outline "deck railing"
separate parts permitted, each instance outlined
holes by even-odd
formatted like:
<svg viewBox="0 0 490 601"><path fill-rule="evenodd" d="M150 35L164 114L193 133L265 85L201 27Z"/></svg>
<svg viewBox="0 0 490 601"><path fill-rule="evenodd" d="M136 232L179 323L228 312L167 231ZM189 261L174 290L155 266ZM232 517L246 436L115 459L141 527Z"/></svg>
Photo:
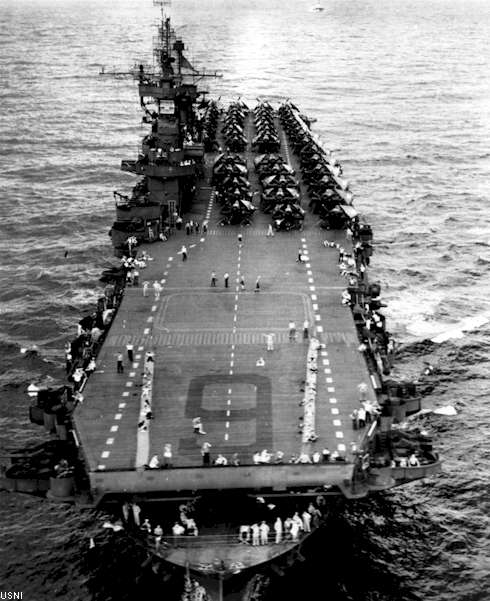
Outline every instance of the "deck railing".
<svg viewBox="0 0 490 601"><path fill-rule="evenodd" d="M241 539L238 533L234 534L211 534L194 536L190 535L174 536L162 536L157 544L157 537L153 537L157 546L163 547L167 546L175 548L180 547L186 548L193 547L203 547L229 545L253 546L252 541L252 537L247 541ZM270 533L267 539L267 543L260 543L256 546L262 546L275 544L276 538L275 533ZM285 543L292 542L293 540L290 534L284 535L284 532L280 542ZM296 540L298 540L305 534L301 533Z"/></svg>

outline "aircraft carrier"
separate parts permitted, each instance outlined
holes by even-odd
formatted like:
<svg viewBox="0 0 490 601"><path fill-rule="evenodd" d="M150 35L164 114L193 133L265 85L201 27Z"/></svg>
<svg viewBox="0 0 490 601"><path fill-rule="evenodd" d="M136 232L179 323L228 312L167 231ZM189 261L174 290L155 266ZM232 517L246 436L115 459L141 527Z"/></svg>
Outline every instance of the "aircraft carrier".
<svg viewBox="0 0 490 601"><path fill-rule="evenodd" d="M125 527L145 530L150 551L164 561L186 569L187 596L222 598L224 581L232 575L291 555L320 524L332 494L355 499L433 474L441 467L426 432L400 427L406 416L421 409L415 386L389 378L396 345L386 326L380 285L369 275L375 243L371 227L354 207L353 194L337 160L311 130L308 118L289 99L277 106L261 98L251 107L240 98L225 106L199 90L203 78L220 74L197 71L185 57L185 46L162 13L152 66L138 64L131 73L137 81L144 122L148 128L138 156L123 159L121 169L136 176L131 194L114 193L116 218L110 232L118 266L103 273L104 289L95 312L80 321L78 336L66 347L68 385L54 390L31 391L36 398L30 417L59 436L65 457L52 468L48 485L8 471L5 480L13 490L47 490L50 497L111 509ZM197 575L220 583L211 593L192 579Z"/></svg>

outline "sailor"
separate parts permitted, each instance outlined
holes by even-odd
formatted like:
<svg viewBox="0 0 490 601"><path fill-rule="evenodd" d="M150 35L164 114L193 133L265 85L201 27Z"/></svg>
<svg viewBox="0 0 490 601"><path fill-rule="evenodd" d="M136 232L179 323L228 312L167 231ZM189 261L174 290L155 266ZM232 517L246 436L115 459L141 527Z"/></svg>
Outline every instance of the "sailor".
<svg viewBox="0 0 490 601"><path fill-rule="evenodd" d="M304 453L301 453L298 459L298 463L303 464L313 463L312 462L310 456L306 453L302 452Z"/></svg>
<svg viewBox="0 0 490 601"><path fill-rule="evenodd" d="M224 275L224 287L227 288L229 287L229 275L230 274L226 273Z"/></svg>
<svg viewBox="0 0 490 601"><path fill-rule="evenodd" d="M254 546L258 546L260 542L259 536L260 534L260 530L258 524L254 523L251 527L252 535L252 545Z"/></svg>
<svg viewBox="0 0 490 601"><path fill-rule="evenodd" d="M307 511L305 510L302 514L303 529L305 533L307 533L311 532L311 514Z"/></svg>
<svg viewBox="0 0 490 601"><path fill-rule="evenodd" d="M65 357L66 363L65 362L66 372L69 373L72 367L72 356L70 352L67 352Z"/></svg>
<svg viewBox="0 0 490 601"><path fill-rule="evenodd" d="M82 368L78 367L79 368L76 368L72 376L74 382L76 387L78 388L81 384L82 379L85 375L84 371ZM118 366L119 368L119 354L118 356ZM118 374L119 372L120 374L119 369L118 369Z"/></svg>
<svg viewBox="0 0 490 601"><path fill-rule="evenodd" d="M319 451L315 451L312 456L312 462L316 464L319 463L320 463L321 457L321 455Z"/></svg>
<svg viewBox="0 0 490 601"><path fill-rule="evenodd" d="M260 453L260 463L265 464L266 464L270 463L272 455L267 451L269 450L265 449Z"/></svg>
<svg viewBox="0 0 490 601"><path fill-rule="evenodd" d="M85 369L86 373L89 374L94 372L96 368L96 363L94 358L92 356L86 368Z"/></svg>
<svg viewBox="0 0 490 601"><path fill-rule="evenodd" d="M222 454L218 454L217 458L215 459L214 464L218 466L225 466L228 464L228 460Z"/></svg>
<svg viewBox="0 0 490 601"><path fill-rule="evenodd" d="M129 510L130 506L128 502L126 501L125 501L122 506L123 521L124 520L127 524L129 517Z"/></svg>
<svg viewBox="0 0 490 601"><path fill-rule="evenodd" d="M259 528L260 530L260 544L263 545L267 545L268 543L268 535L269 537L270 528L265 521L262 521Z"/></svg>
<svg viewBox="0 0 490 601"><path fill-rule="evenodd" d="M418 467L420 466L420 462L418 458L415 453L413 453L409 456L408 461L408 465L411 467Z"/></svg>
<svg viewBox="0 0 490 601"><path fill-rule="evenodd" d="M133 352L134 348L133 344L129 343L126 346L128 360L132 363L134 361L134 357Z"/></svg>
<svg viewBox="0 0 490 601"><path fill-rule="evenodd" d="M123 373L124 371L123 360L123 356L120 352L117 356L117 373Z"/></svg>
<svg viewBox="0 0 490 601"><path fill-rule="evenodd" d="M216 287L216 274L213 270L211 273L211 287Z"/></svg>
<svg viewBox="0 0 490 601"><path fill-rule="evenodd" d="M186 529L188 534L192 536L198 536L198 529L195 520L192 518L188 518L186 524Z"/></svg>
<svg viewBox="0 0 490 601"><path fill-rule="evenodd" d="M303 324L303 338L304 340L308 339L309 335L309 321L307 320L305 320Z"/></svg>
<svg viewBox="0 0 490 601"><path fill-rule="evenodd" d="M266 235L268 237L273 237L274 235L272 224L269 224L268 227Z"/></svg>
<svg viewBox="0 0 490 601"><path fill-rule="evenodd" d="M162 290L162 286L158 281L154 281L153 286L155 298L155 300L159 300L160 299L160 295Z"/></svg>
<svg viewBox="0 0 490 601"><path fill-rule="evenodd" d="M291 528L293 524L293 520L289 517L287 517L284 521L284 531L286 534L290 534Z"/></svg>
<svg viewBox="0 0 490 601"><path fill-rule="evenodd" d="M136 503L132 503L131 507L132 509L133 517L135 525L139 527L140 525L140 518L141 508Z"/></svg>
<svg viewBox="0 0 490 601"><path fill-rule="evenodd" d="M174 525L172 528L172 534L175 536L181 536L185 533L185 529L182 525L177 522L176 521Z"/></svg>
<svg viewBox="0 0 490 601"><path fill-rule="evenodd" d="M290 532L293 541L297 541L299 536L300 529L298 523L293 520L291 521Z"/></svg>
<svg viewBox="0 0 490 601"><path fill-rule="evenodd" d="M283 529L283 525L280 517L277 517L276 521L274 523L275 539L275 543L278 544L281 542L282 538Z"/></svg>
<svg viewBox="0 0 490 601"><path fill-rule="evenodd" d="M299 529L302 530L303 530L303 522L298 512L295 512L292 518L293 522L297 524Z"/></svg>
<svg viewBox="0 0 490 601"><path fill-rule="evenodd" d="M156 454L152 456L148 465L149 468L151 469L155 469L159 468L160 464L158 456Z"/></svg>
<svg viewBox="0 0 490 601"><path fill-rule="evenodd" d="M163 530L160 525L157 525L154 530L155 540L155 545L157 549L159 548L162 535L163 535Z"/></svg>
<svg viewBox="0 0 490 601"><path fill-rule="evenodd" d="M172 466L172 446L170 443L166 443L164 446L163 456L164 460L163 467L166 468L171 468Z"/></svg>
<svg viewBox="0 0 490 601"><path fill-rule="evenodd" d="M277 464L282 464L284 459L284 452L277 450L274 456L274 463Z"/></svg>
<svg viewBox="0 0 490 601"><path fill-rule="evenodd" d="M289 325L289 341L292 342L296 340L296 327L294 322L290 320Z"/></svg>
<svg viewBox="0 0 490 601"><path fill-rule="evenodd" d="M366 411L364 407L360 407L357 411L359 428L364 428L366 425Z"/></svg>
<svg viewBox="0 0 490 601"><path fill-rule="evenodd" d="M182 261L186 261L187 259L187 249L185 245L184 244L181 248L181 251L180 251L182 255Z"/></svg>
<svg viewBox="0 0 490 601"><path fill-rule="evenodd" d="M341 301L343 305L347 305L350 304L351 300L351 296L349 292L346 290L345 289L342 293L341 297Z"/></svg>
<svg viewBox="0 0 490 601"><path fill-rule="evenodd" d="M204 467L205 466L209 466L210 464L210 453L211 443L205 441L202 445L201 449L201 453Z"/></svg>
<svg viewBox="0 0 490 601"><path fill-rule="evenodd" d="M352 421L352 426L354 430L357 430L359 427L359 413L357 409L354 409L352 413L351 412L350 417Z"/></svg>
<svg viewBox="0 0 490 601"><path fill-rule="evenodd" d="M203 430L202 422L200 417L196 417L192 419L193 429L194 433L203 435L207 433Z"/></svg>
<svg viewBox="0 0 490 601"><path fill-rule="evenodd" d="M372 403L369 401L364 401L363 400L362 405L366 413L366 423L368 424L372 423L374 417L378 415L378 410L376 406Z"/></svg>
<svg viewBox="0 0 490 601"><path fill-rule="evenodd" d="M268 334L264 334L265 338L266 336L267 351L273 351L274 349L274 339L275 335L274 333L270 333Z"/></svg>
<svg viewBox="0 0 490 601"><path fill-rule="evenodd" d="M314 502L310 502L307 509L308 513L310 513L311 516L316 516L314 515L320 516L321 514L321 513L317 507L312 503Z"/></svg>
<svg viewBox="0 0 490 601"><path fill-rule="evenodd" d="M250 539L250 526L248 525L241 525L239 529L239 539L240 541L245 543L249 543Z"/></svg>

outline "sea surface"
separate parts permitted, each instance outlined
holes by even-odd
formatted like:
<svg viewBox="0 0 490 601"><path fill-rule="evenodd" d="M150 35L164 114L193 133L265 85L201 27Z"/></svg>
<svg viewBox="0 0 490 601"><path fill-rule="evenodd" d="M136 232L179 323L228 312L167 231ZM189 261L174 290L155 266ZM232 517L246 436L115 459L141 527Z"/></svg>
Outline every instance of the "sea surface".
<svg viewBox="0 0 490 601"><path fill-rule="evenodd" d="M220 99L292 98L315 121L314 130L336 153L355 194L355 204L374 227L376 245L371 273L382 285L389 327L401 344L395 375L416 379L428 361L435 366L434 377L424 381L425 408L453 405L459 413L453 417L428 415L421 421L434 436L445 463L442 475L385 496L353 504L338 503L325 533L308 547L306 561L271 584L267 599L352 600L488 601L490 597L490 417L489 412L490 318L490 2L483 0L322 0L324 12L312 12L313 0L174 0L170 11L188 47L188 57L199 67L219 70L224 77L202 81ZM150 0L0 0L0 455L43 436L28 420L26 388L31 381L62 381L63 344L75 335L78 318L91 310L101 290L99 273L114 263L108 234L113 218L113 189L127 194L135 180L118 170L121 158L134 158L143 132L135 83L129 77L99 77L100 67L127 73L136 62L151 59L152 37L159 13ZM28 601L156 600L173 598L134 546L101 530L102 516L0 491L0 591L22 591ZM39 357L26 359L20 348L38 345ZM89 551L90 536L96 541L96 551Z"/></svg>

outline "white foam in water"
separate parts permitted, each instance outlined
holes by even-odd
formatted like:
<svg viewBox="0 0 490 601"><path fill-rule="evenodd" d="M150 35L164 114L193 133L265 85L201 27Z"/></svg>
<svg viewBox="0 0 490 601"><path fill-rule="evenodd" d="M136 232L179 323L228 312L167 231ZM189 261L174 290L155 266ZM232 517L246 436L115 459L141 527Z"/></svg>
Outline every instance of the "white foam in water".
<svg viewBox="0 0 490 601"><path fill-rule="evenodd" d="M400 297L391 298L387 295L385 299L388 305L385 312L391 323L396 323L405 326L408 332L416 336L421 336L427 338L441 331L445 326L437 322L431 321L431 317L435 312L438 306L442 301L444 297L443 293L438 291L422 291L414 293L404 290Z"/></svg>
<svg viewBox="0 0 490 601"><path fill-rule="evenodd" d="M432 342L441 343L450 339L464 338L465 332L471 331L487 323L490 319L490 313L487 312L466 318L457 323L452 325L432 338Z"/></svg>
<svg viewBox="0 0 490 601"><path fill-rule="evenodd" d="M448 405L433 410L434 415L435 414L446 416L453 416L457 415L457 411L456 410L453 406L449 405Z"/></svg>

